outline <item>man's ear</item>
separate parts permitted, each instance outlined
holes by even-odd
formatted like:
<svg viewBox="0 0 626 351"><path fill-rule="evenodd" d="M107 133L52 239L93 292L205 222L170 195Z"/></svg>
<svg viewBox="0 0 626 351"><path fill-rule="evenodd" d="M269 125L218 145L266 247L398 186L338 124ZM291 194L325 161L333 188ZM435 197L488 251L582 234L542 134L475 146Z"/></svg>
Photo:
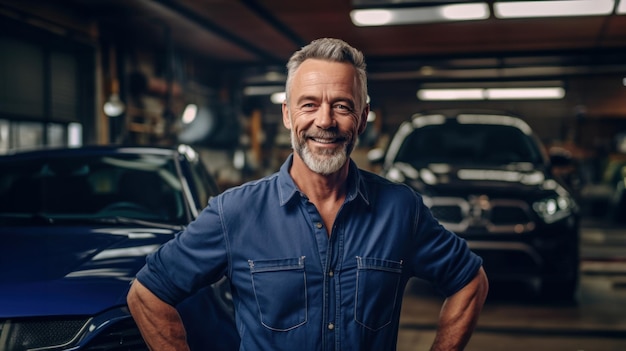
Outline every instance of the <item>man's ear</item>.
<svg viewBox="0 0 626 351"><path fill-rule="evenodd" d="M369 104L366 104L366 105L361 114L359 122L358 133L359 135L363 133L365 131L367 124L367 119L369 114L370 108Z"/></svg>
<svg viewBox="0 0 626 351"><path fill-rule="evenodd" d="M282 114L283 124L286 128L290 130L291 128L291 119L289 116L289 112L288 107L286 101L282 103Z"/></svg>

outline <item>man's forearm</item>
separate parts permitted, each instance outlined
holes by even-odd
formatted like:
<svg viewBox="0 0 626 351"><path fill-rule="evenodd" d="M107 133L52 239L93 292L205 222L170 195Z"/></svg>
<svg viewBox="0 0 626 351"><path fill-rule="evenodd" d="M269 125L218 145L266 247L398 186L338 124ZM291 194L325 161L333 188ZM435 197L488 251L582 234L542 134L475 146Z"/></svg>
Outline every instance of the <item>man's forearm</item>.
<svg viewBox="0 0 626 351"><path fill-rule="evenodd" d="M127 298L128 305L131 313L140 330L142 335L151 351L168 351L172 350L180 351L189 350L186 340L186 335L185 330L177 310L172 306L162 301L139 282L135 280L132 285Z"/></svg>
<svg viewBox="0 0 626 351"><path fill-rule="evenodd" d="M435 339L432 346L431 351L459 351L463 350L469 341L478 319L488 292L488 280L482 267L474 279L458 292L446 299L442 307L439 319L439 324Z"/></svg>

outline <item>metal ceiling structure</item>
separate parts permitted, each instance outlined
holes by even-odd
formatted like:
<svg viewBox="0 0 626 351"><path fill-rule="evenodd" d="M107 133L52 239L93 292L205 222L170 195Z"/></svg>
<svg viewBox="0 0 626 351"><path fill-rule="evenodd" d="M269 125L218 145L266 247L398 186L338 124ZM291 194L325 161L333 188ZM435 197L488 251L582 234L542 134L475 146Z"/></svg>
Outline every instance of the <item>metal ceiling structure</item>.
<svg viewBox="0 0 626 351"><path fill-rule="evenodd" d="M626 15L617 15L559 18L515 19L498 19L491 16L488 20L371 27L357 27L350 21L350 12L355 6L351 0L323 0L309 1L275 0L70 0L63 3L77 15L97 20L101 26L118 26L127 36L152 45L164 45L163 26L168 27L168 33L177 49L197 55L202 58L235 65L261 66L284 65L291 53L312 40L321 37L338 37L361 49L366 54L371 79L392 80L417 78L427 81L440 81L556 78L565 76L604 73L622 73L626 71ZM467 1L414 1L410 4L405 1L400 5L431 5L435 3L467 3ZM488 2L492 9L494 0Z"/></svg>
<svg viewBox="0 0 626 351"><path fill-rule="evenodd" d="M22 33L30 38L42 32L49 33L36 41L44 46L52 45L50 38L84 42L96 53L97 101L106 98L113 70L109 67L115 52L122 87L132 92L132 77L144 57L151 78L159 79L161 92L165 91L165 105L169 106L172 78L172 56L184 57L177 69L194 68L182 74L186 98L197 95L223 98L215 91L243 88L243 109L247 113L252 107L264 107L263 121L280 124L280 110L264 95L245 94L248 88L272 88L272 93L283 88L285 63L293 52L315 39L323 37L341 38L363 51L366 57L373 109L382 117L381 130L390 130L418 110L451 107L477 106L511 111L523 116L546 138L575 138L581 144L595 146L612 139L626 120L626 13L617 14L617 6L625 6L626 0L614 0L613 11L607 15L502 19L493 15L497 4L505 0L172 0L0 0L0 29L7 29L1 36ZM489 18L479 20L363 27L352 24L351 13L354 9L382 5L395 8L475 3L487 4ZM568 92L562 100L477 101L473 104L466 101L425 101L416 96L418 89L468 87L476 83L482 88L528 86L538 82L561 84ZM593 4L613 0L587 0ZM558 0L573 3L586 0Z"/></svg>

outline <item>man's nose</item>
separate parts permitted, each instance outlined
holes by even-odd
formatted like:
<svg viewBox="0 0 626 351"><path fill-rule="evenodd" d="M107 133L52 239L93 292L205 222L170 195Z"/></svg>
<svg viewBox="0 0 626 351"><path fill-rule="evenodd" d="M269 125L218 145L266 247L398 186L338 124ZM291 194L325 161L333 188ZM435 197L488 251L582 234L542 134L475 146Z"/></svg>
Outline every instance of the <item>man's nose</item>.
<svg viewBox="0 0 626 351"><path fill-rule="evenodd" d="M316 126L322 129L328 129L336 126L336 121L334 117L332 108L326 104L323 104L318 111L315 122Z"/></svg>

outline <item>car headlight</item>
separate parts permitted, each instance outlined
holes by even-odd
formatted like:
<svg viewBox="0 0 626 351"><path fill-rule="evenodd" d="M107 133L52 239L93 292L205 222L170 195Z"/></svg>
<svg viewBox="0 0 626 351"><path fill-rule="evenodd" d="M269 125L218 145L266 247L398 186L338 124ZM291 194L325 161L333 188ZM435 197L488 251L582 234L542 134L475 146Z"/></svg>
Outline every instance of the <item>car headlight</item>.
<svg viewBox="0 0 626 351"><path fill-rule="evenodd" d="M534 211L548 224L553 223L569 216L572 212L575 205L573 201L570 197L562 195L554 195L556 196L545 198L536 202L532 206Z"/></svg>

